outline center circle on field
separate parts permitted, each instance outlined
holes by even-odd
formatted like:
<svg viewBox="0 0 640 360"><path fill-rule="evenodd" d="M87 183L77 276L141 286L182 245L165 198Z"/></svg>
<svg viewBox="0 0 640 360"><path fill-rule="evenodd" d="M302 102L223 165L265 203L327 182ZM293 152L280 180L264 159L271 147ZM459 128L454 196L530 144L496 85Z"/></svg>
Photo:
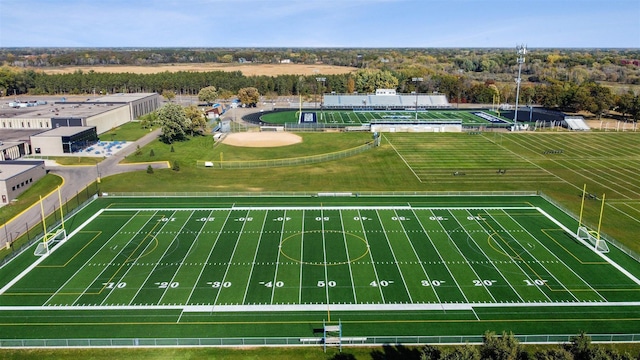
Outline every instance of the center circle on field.
<svg viewBox="0 0 640 360"><path fill-rule="evenodd" d="M290 260L301 264L308 265L324 266L343 265L349 264L358 261L369 254L369 245L365 239L355 234L337 230L312 230L310 231L304 231L293 234L283 239L280 244L279 248L281 255ZM332 262L320 262L306 261L301 258L302 241L305 235L319 234L320 233L335 233L344 235L338 239L324 238L325 243L324 247L328 253L332 247L332 243L339 241L344 248L346 242L347 252L347 257L349 253L360 255L349 257L344 261Z"/></svg>

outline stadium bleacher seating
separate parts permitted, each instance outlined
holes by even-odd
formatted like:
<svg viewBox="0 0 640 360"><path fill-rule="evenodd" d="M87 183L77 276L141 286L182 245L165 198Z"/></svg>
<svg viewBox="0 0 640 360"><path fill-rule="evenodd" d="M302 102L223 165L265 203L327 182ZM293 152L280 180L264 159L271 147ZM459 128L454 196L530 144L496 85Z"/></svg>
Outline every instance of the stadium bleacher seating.
<svg viewBox="0 0 640 360"><path fill-rule="evenodd" d="M379 110L393 110L411 108L416 106L416 94L386 95L371 95L349 94L325 94L323 97L323 103L325 108L349 108L358 109L367 108ZM432 108L450 108L451 106L448 102L445 95L437 94L432 95L422 94L418 94L418 107L423 109Z"/></svg>

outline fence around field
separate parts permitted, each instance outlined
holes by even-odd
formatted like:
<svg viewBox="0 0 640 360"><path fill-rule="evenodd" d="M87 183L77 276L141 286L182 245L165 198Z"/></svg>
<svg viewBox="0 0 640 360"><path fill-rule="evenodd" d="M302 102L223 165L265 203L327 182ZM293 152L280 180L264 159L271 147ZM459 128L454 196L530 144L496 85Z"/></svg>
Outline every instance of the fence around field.
<svg viewBox="0 0 640 360"><path fill-rule="evenodd" d="M320 337L309 338L291 337L249 337L245 338L112 338L90 339L0 339L0 348L57 348L80 347L220 347L316 346L322 346L324 340ZM358 346L401 345L446 345L483 344L483 336L384 336L342 337L341 346ZM516 339L525 344L557 344L568 343L577 335L515 335ZM596 334L590 335L592 343L623 343L640 341L640 334Z"/></svg>
<svg viewBox="0 0 640 360"><path fill-rule="evenodd" d="M121 197L323 197L342 197L346 196L359 197L409 197L414 196L418 197L431 196L537 196L539 192L533 191L393 191L389 192L361 191L351 192L343 191L331 193L327 192L281 192L276 191L272 192L117 192L103 193L102 196Z"/></svg>
<svg viewBox="0 0 640 360"><path fill-rule="evenodd" d="M640 263L640 255L626 246L605 233L600 232L600 238L613 245L621 251ZM555 201L545 194L541 192L538 194L547 201L563 211L577 221L579 221L579 217ZM595 229L598 227L596 225L588 223L583 218L582 223L591 229Z"/></svg>
<svg viewBox="0 0 640 360"><path fill-rule="evenodd" d="M44 235L41 217L27 219L23 227L20 227L20 231L15 231L15 237L14 233L10 233L11 237L6 240L10 240L10 245L9 250L3 247L0 251L0 267L27 249L35 242L40 240ZM63 199L62 212L66 219L80 210L90 202L93 201L99 192L98 184L94 182L83 189L76 192L76 195L70 199L67 198ZM60 214L60 207L57 202L54 206L50 208L44 209L48 214L45 219L48 230L53 229L60 225L61 221ZM13 219L3 225L5 233L7 231L7 226ZM4 234L0 229L0 234Z"/></svg>
<svg viewBox="0 0 640 360"><path fill-rule="evenodd" d="M374 147L374 142L370 141L363 145L354 148L330 153L308 156L282 159L260 160L238 161L197 161L197 167L203 167L233 169L256 168L265 168L303 165L312 164L344 158L359 154Z"/></svg>

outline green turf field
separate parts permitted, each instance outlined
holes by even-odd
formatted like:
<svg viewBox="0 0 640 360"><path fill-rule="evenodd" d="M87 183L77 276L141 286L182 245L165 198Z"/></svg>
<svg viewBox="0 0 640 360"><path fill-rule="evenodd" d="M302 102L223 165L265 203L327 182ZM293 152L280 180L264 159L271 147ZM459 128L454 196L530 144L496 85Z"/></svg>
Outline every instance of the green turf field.
<svg viewBox="0 0 640 360"><path fill-rule="evenodd" d="M137 339L221 338L294 344L319 338L322 323L342 323L345 336L365 343L386 336L453 336L476 335L488 329L511 329L517 334L632 333L640 326L640 266L615 249L604 255L574 236L577 221L537 196L434 196L430 197L326 196L320 196L229 198L100 198L65 223L69 239L54 246L50 255L35 256L32 249L0 269L0 339L65 339L119 339L128 345ZM65 332L51 332L52 326L62 326Z"/></svg>
<svg viewBox="0 0 640 360"><path fill-rule="evenodd" d="M346 126L353 125L368 124L372 122L381 121L407 122L416 120L420 121L441 122L460 121L465 125L489 125L493 123L482 117L474 114L475 110L471 111L465 110L422 110L417 112L413 111L380 111L376 110L366 111L336 110L303 110L307 112L315 112L317 121L321 123ZM298 123L299 112L295 111L284 111L265 114L261 117L261 121L272 124ZM503 117L500 117L498 113L486 110L480 111L486 116L497 117L504 122L503 125L510 124L512 121Z"/></svg>

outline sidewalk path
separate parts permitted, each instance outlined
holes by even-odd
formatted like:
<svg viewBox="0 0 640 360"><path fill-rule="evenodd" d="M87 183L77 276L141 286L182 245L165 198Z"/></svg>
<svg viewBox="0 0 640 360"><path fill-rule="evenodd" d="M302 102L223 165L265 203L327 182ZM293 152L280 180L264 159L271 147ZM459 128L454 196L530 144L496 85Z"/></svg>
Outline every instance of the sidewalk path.
<svg viewBox="0 0 640 360"><path fill-rule="evenodd" d="M162 131L158 129L149 133L117 153L105 159L96 166L63 166L55 164L47 164L46 167L50 172L63 178L63 183L60 192L63 203L75 196L88 185L95 181L98 176L102 177L132 171L146 170L149 164L144 163L127 165L120 163L125 157L135 152L138 146L143 147L156 139ZM0 230L0 247L4 247L7 241L11 242L16 239L41 221L41 208L39 202L17 216L5 223ZM44 214L50 215L59 205L58 193L55 191L43 199ZM168 163L156 162L151 164L154 169L168 168ZM38 234L42 229L35 229L31 231Z"/></svg>

